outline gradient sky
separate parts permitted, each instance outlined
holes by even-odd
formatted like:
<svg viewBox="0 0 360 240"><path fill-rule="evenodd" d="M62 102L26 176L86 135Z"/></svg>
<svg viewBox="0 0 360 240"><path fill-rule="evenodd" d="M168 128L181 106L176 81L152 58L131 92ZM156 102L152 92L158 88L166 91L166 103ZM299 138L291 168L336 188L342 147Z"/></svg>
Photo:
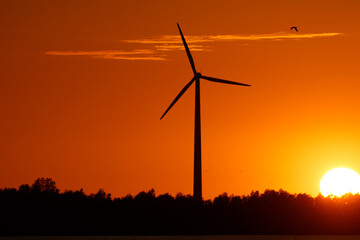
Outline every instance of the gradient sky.
<svg viewBox="0 0 360 240"><path fill-rule="evenodd" d="M253 190L277 189L282 188L292 193L306 193L317 196L321 177L329 170L336 167L348 167L360 173L360 72L359 68L360 38L359 1L267 1L207 1L69 1L25 1L1 0L0 6L0 187L16 187L24 183L31 184L37 177L52 177L61 190L84 188L85 192L92 193L101 188L117 197L155 188L156 193L179 193L192 194L193 167L194 101L194 85L189 89L163 120L159 120L164 111L193 75L175 24L179 23L192 51L197 70L206 75L251 84L251 88L219 84L205 81L201 83L202 148L203 163L203 197L208 199L224 192L239 195L248 194ZM290 26L297 26L299 32L290 31Z"/></svg>

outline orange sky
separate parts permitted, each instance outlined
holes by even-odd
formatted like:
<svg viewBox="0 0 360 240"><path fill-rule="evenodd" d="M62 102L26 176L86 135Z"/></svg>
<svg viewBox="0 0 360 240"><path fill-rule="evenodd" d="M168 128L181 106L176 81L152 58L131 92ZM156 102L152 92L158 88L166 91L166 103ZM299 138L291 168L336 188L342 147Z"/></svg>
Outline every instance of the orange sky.
<svg viewBox="0 0 360 240"><path fill-rule="evenodd" d="M202 148L203 156L203 195L206 200L224 192L237 195L248 194L253 190L277 189L282 188L292 193L318 194L321 177L329 170L336 167L348 167L360 173L360 76L359 68L360 38L359 1L154 1L22 1L2 0L0 7L0 187L17 187L23 183L32 183L37 177L52 177L61 190L83 188L88 194L102 188L118 197L154 188L157 194L182 192L192 194L193 168L194 86L189 89L162 121L158 120L173 99L192 77L192 72L179 38L176 25L178 21L192 50L197 70L206 75L251 84L251 88L219 84L205 81L201 83ZM300 32L289 31L291 26L297 26Z"/></svg>

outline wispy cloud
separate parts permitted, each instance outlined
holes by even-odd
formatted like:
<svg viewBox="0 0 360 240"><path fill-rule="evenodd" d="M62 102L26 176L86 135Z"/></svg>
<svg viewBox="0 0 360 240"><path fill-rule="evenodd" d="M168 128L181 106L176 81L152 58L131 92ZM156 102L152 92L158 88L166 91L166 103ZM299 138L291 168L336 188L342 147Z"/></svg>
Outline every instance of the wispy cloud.
<svg viewBox="0 0 360 240"><path fill-rule="evenodd" d="M94 58L112 59L131 60L166 60L164 56L157 54L156 50L148 49L137 49L130 51L114 50L92 51L48 51L44 53L48 55L69 56L90 56Z"/></svg>
<svg viewBox="0 0 360 240"><path fill-rule="evenodd" d="M156 45L154 46L156 50L161 51L169 51L184 50L184 45L183 47L182 43L178 43L180 44L164 44ZM189 45L190 50L193 51L210 51L208 47L203 45L195 45L191 44L193 45Z"/></svg>
<svg viewBox="0 0 360 240"><path fill-rule="evenodd" d="M142 49L136 49L128 51L118 50L86 51L48 51L44 53L48 55L71 56L89 56L95 58L126 60L146 60L157 61L166 60L167 54L165 53L172 51L184 50L180 36L176 35L163 35L158 37L138 39L122 40L122 42L129 44L142 45ZM209 35L199 36L193 35L185 36L188 44L191 51L211 51L210 47L208 43L214 42L237 41L241 41L246 42L250 41L288 40L311 39L316 38L327 38L342 35L342 33L305 33L303 34L295 33L277 32L279 33L265 34L257 34L249 35L237 34Z"/></svg>
<svg viewBox="0 0 360 240"><path fill-rule="evenodd" d="M257 40L267 40L290 39L300 39L317 38L332 37L342 35L342 33L316 33L298 34L279 32L280 33L266 34L258 34L250 35L234 34L216 35L194 36L195 35L186 36L186 40L188 44L195 43L201 43L221 41L237 41L246 40L250 41ZM154 44L181 44L181 40L180 36L174 35L164 35L159 37L139 39L129 40L123 40L124 42L129 43Z"/></svg>

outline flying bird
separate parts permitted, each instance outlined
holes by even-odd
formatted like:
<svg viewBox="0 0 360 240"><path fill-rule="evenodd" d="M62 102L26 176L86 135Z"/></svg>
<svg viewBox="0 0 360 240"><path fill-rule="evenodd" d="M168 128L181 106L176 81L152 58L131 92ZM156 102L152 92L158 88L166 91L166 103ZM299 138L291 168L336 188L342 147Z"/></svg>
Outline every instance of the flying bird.
<svg viewBox="0 0 360 240"><path fill-rule="evenodd" d="M290 30L295 29L296 31L297 33L298 31L297 27L293 26L290 28Z"/></svg>

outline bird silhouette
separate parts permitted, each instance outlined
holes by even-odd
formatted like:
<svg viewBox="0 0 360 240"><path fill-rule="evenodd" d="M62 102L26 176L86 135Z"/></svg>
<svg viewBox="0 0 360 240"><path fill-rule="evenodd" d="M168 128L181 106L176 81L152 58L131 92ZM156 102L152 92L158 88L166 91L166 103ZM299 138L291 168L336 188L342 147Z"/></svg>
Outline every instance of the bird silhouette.
<svg viewBox="0 0 360 240"><path fill-rule="evenodd" d="M297 27L293 26L290 28L290 30L295 29L296 31L297 33L298 31Z"/></svg>

